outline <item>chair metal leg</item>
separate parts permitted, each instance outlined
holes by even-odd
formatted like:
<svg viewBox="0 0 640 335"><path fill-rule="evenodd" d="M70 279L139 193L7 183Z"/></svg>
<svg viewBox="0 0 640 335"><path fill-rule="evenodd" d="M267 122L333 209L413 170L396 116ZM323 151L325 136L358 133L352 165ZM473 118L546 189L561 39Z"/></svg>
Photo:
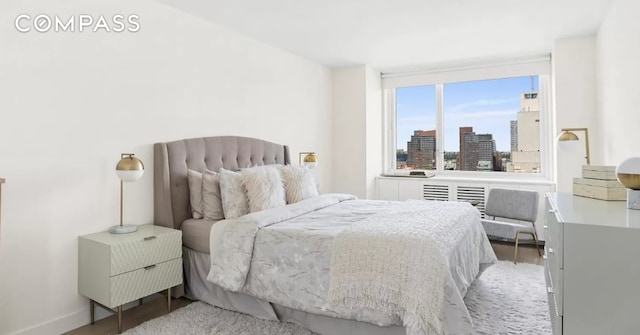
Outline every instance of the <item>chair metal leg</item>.
<svg viewBox="0 0 640 335"><path fill-rule="evenodd" d="M519 237L520 232L518 232L516 233L515 244L515 249L514 264L517 264L518 249Z"/></svg>
<svg viewBox="0 0 640 335"><path fill-rule="evenodd" d="M540 258L542 255L541 251L539 247L539 242L537 236L537 232L534 232L533 235L536 245L536 248L539 255Z"/></svg>

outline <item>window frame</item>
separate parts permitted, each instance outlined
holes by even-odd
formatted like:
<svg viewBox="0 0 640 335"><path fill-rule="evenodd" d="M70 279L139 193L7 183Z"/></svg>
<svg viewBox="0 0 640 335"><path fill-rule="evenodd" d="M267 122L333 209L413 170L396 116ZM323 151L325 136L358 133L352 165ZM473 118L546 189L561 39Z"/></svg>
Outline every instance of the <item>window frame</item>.
<svg viewBox="0 0 640 335"><path fill-rule="evenodd" d="M392 74L383 74L383 102L385 127L384 132L385 145L383 150L385 175L406 175L405 171L396 169L397 131L396 98L396 88L426 85L434 85L436 96L436 169L432 171L439 176L486 179L509 180L536 180L553 181L555 176L553 147L554 129L551 100L550 55L548 56L515 61L471 66L442 70L437 70L418 73ZM499 79L527 76L538 75L539 85L538 95L540 108L540 161L541 173L506 172L463 171L457 170L444 170L444 85L450 83Z"/></svg>

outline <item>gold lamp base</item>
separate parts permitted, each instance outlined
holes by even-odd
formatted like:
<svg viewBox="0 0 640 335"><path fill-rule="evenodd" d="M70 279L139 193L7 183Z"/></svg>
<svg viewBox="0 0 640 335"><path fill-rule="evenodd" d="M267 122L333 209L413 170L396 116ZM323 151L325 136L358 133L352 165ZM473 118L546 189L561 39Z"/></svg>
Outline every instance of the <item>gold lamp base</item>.
<svg viewBox="0 0 640 335"><path fill-rule="evenodd" d="M110 233L115 234L125 234L134 232L138 230L138 227L135 225L119 225L115 226L112 226L109 230Z"/></svg>

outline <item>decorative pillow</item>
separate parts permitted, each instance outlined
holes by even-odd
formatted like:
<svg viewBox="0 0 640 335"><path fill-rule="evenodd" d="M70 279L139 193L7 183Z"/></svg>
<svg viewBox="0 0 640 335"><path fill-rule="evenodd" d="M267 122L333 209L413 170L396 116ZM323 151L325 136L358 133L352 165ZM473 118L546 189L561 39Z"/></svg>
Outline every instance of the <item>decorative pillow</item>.
<svg viewBox="0 0 640 335"><path fill-rule="evenodd" d="M187 177L190 197L190 203L192 214L192 218L197 219L203 219L202 197L203 199L202 191L203 193L203 180L202 173L192 170L188 169Z"/></svg>
<svg viewBox="0 0 640 335"><path fill-rule="evenodd" d="M288 204L294 203L312 197L318 196L318 191L314 175L312 170L306 167L303 167L288 165L280 167L286 195L286 200Z"/></svg>
<svg viewBox="0 0 640 335"><path fill-rule="evenodd" d="M249 213L249 208L247 196L243 185L241 176L239 172L230 171L225 169L220 169L219 175L220 177L220 186L222 205L224 216L227 219L236 218Z"/></svg>
<svg viewBox="0 0 640 335"><path fill-rule="evenodd" d="M273 165L268 165L264 166L259 166L246 169L240 171L242 182L247 193L250 212L255 212L286 205L285 192L282 179L278 171L278 167Z"/></svg>
<svg viewBox="0 0 640 335"><path fill-rule="evenodd" d="M214 221L216 221L224 219L224 214L222 205L220 183L220 175L217 173L208 171L202 175L203 190L202 191L202 208L204 219Z"/></svg>

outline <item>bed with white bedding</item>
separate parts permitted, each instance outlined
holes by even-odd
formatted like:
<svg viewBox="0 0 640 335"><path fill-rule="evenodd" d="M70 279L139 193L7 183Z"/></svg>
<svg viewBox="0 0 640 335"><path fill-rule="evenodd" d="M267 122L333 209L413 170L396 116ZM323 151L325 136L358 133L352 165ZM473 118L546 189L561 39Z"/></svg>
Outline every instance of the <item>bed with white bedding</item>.
<svg viewBox="0 0 640 335"><path fill-rule="evenodd" d="M414 203L360 200L344 195L325 195L215 223L189 219L188 195L184 188L187 168L200 170L235 169L244 166L243 157L251 164L288 164L288 152L286 147L258 140L234 137L216 137L156 144L155 204L157 223L182 229L185 237L185 282L187 296L219 306L264 318L295 322L322 334L473 334L471 321L463 299L469 286L485 267L495 262L495 257L481 226L478 211L468 204L418 201ZM424 215L415 220L426 224L403 227L398 234L383 231L387 226L401 227L392 220L413 212ZM394 292L378 305L371 299L360 299L348 294L371 288ZM379 255L377 270L394 269L379 276L370 276L365 271L376 268L375 263L362 269L362 257L368 258L367 252ZM375 280L379 277L394 281L395 272L401 271L404 263L405 273L393 289ZM401 256L404 244L425 254L407 264L409 256ZM350 269L358 269L359 275L374 279L361 285L352 285ZM400 246L398 250L386 253L379 247L387 242ZM402 234L402 230L411 229L422 227L414 234ZM426 297L430 299L415 299L406 305L407 296ZM411 312L425 323L409 321ZM432 272L438 263L442 271L436 277ZM223 157L234 157L235 161L224 163ZM379 238L362 237L368 232ZM332 282L332 278L341 278L341 283ZM389 236L405 239L395 242ZM371 230L376 224L384 229ZM401 222L407 222L410 216L406 215ZM349 251L351 244L360 246ZM406 269L417 269L408 275ZM439 288L427 290L430 284ZM405 293L404 300L397 292ZM257 155L262 161L254 161ZM432 277L442 280L427 280Z"/></svg>

